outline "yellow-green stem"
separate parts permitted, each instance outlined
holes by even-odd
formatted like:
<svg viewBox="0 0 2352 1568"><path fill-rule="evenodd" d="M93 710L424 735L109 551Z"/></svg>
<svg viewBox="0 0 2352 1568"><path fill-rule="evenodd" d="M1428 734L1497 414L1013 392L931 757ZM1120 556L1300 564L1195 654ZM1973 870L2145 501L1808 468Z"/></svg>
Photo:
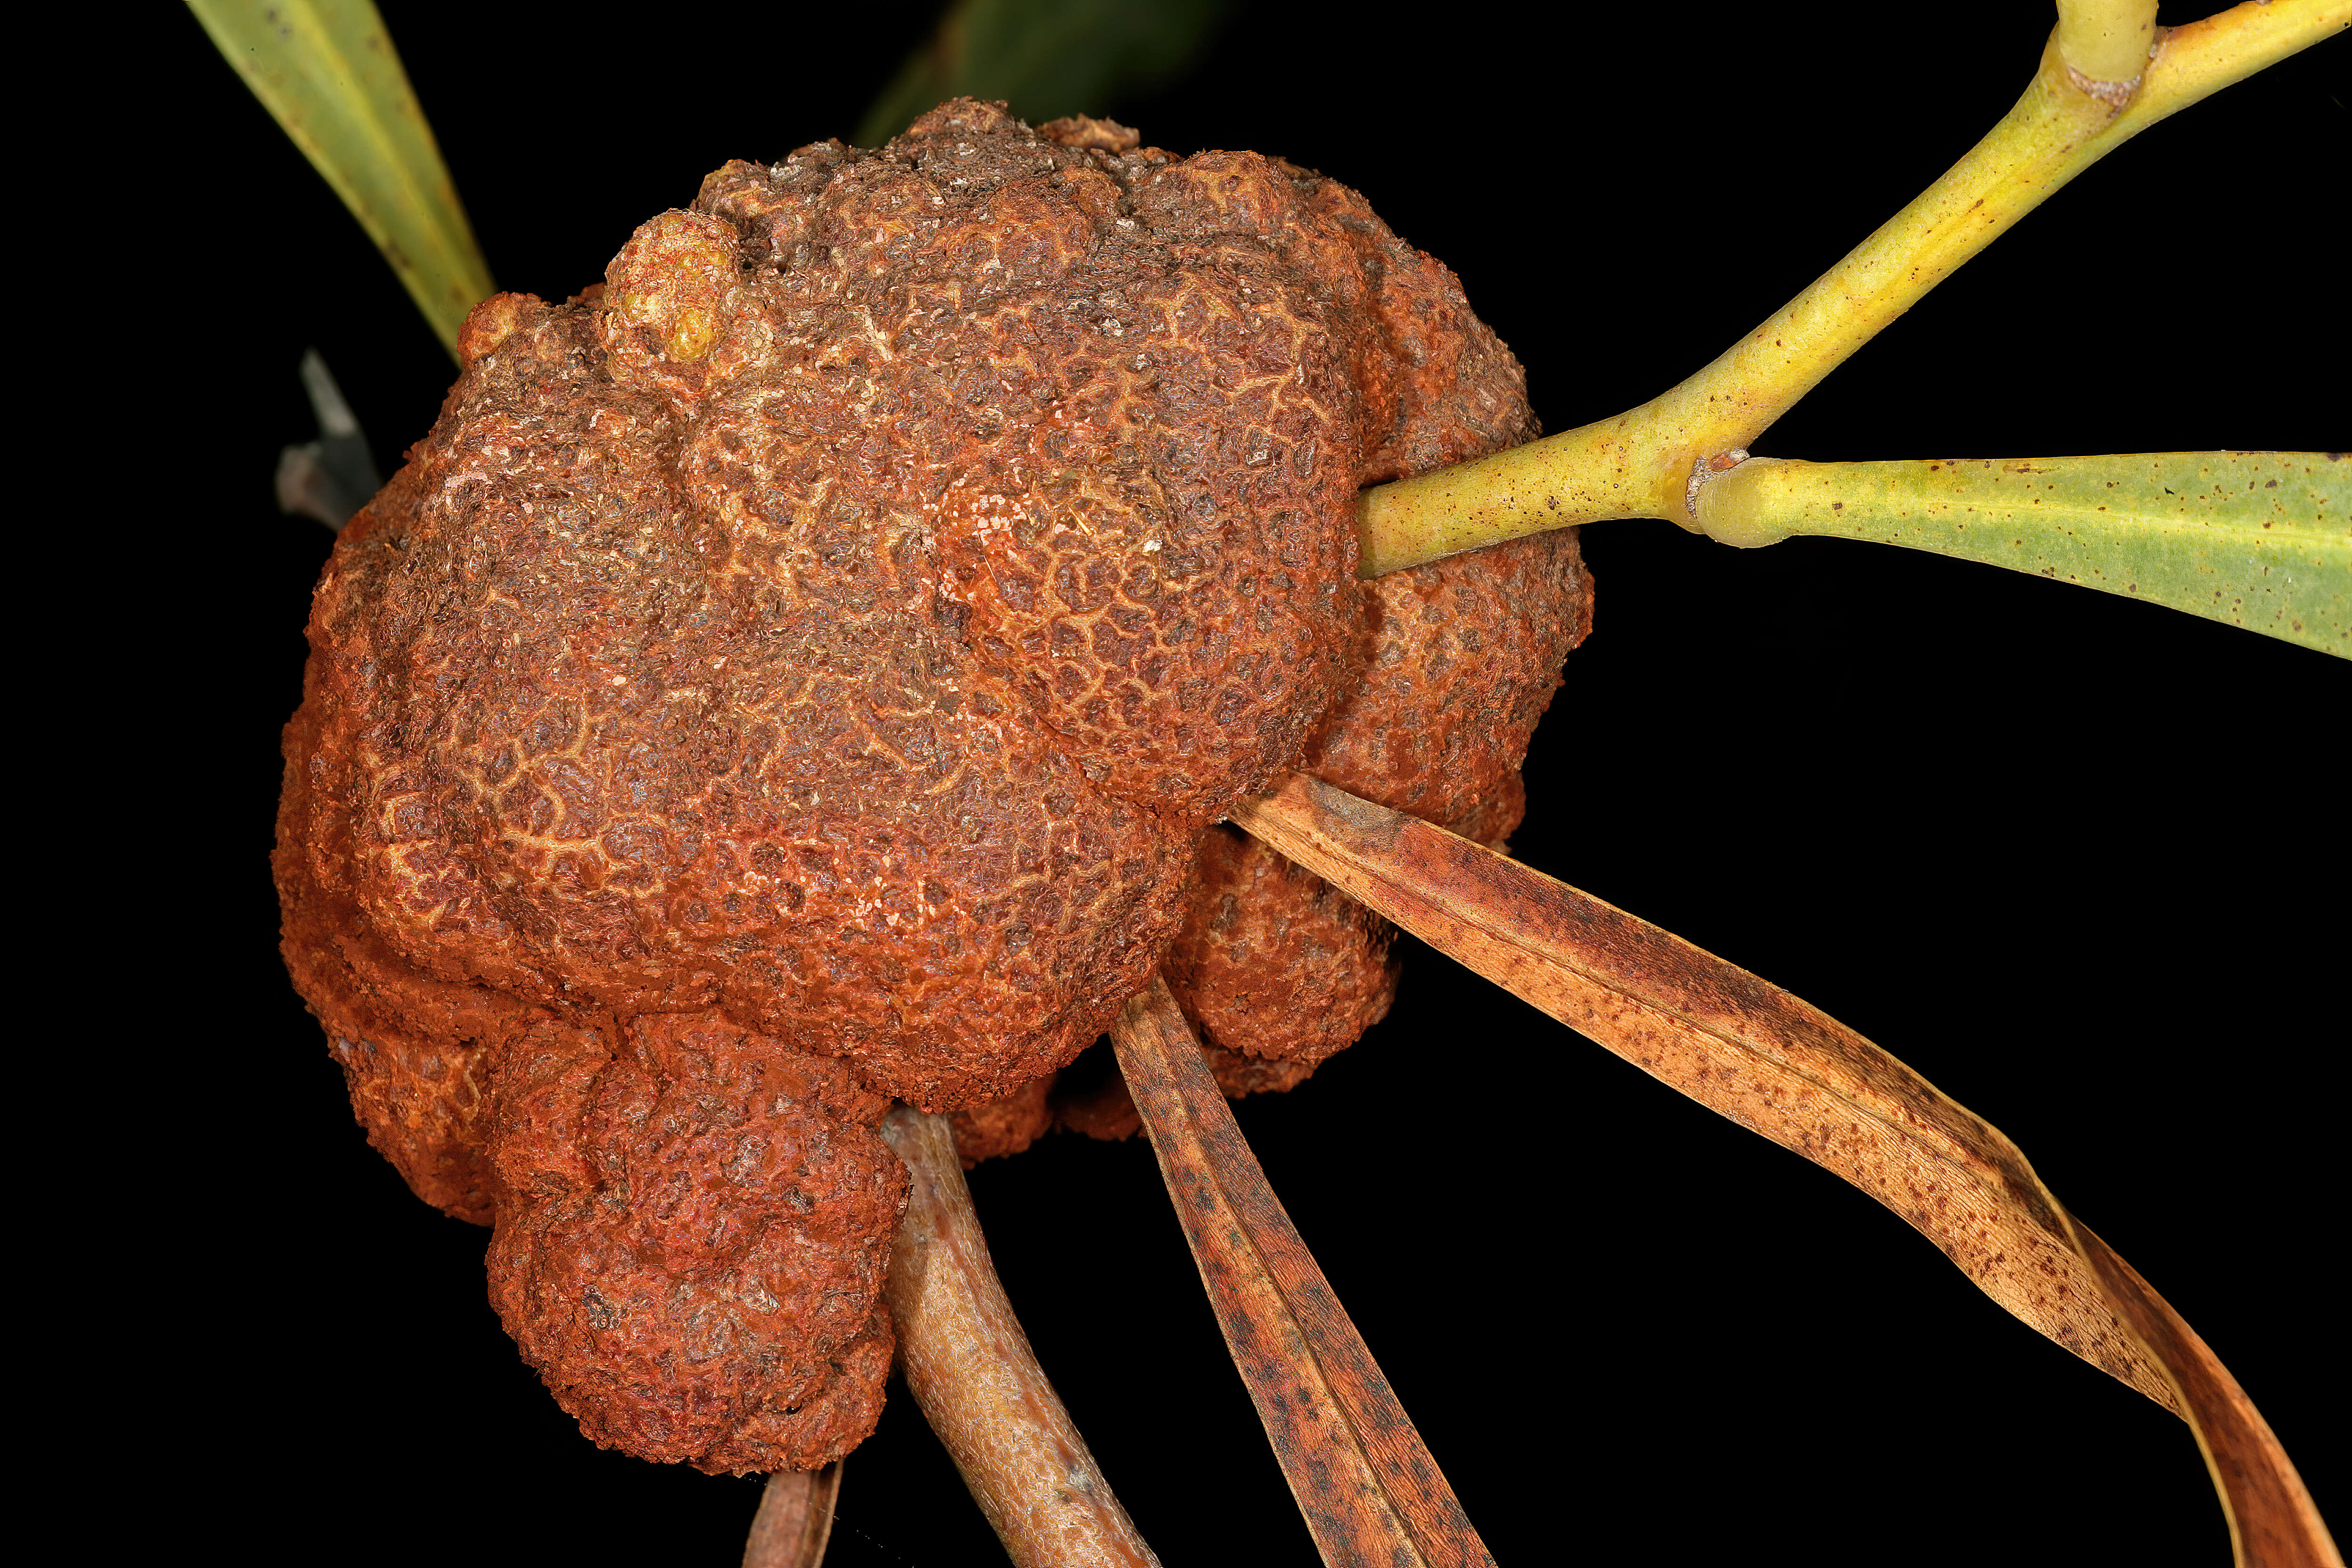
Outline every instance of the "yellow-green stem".
<svg viewBox="0 0 2352 1568"><path fill-rule="evenodd" d="M2352 24L2352 0L2254 0L2164 36L2137 86L2088 79L2067 65L2054 32L2032 81L2011 111L1936 184L1778 312L1698 374L1636 409L1495 456L1367 491L1360 518L1362 574L1368 577L1549 528L1616 518L1666 518L1696 531L1689 496L1696 466L1748 445L1853 352L2068 180L2155 121Z"/></svg>
<svg viewBox="0 0 2352 1568"><path fill-rule="evenodd" d="M2057 0L2059 22L2054 42L2065 65L2095 82L2120 84L2131 83L2143 73L2156 40L2157 0Z"/></svg>

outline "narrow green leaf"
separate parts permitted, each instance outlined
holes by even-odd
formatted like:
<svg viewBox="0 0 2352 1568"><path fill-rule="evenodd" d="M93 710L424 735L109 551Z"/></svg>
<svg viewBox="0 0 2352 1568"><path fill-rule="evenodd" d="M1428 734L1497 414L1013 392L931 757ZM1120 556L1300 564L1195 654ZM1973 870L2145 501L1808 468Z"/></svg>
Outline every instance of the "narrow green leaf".
<svg viewBox="0 0 2352 1568"><path fill-rule="evenodd" d="M1113 93L1168 77L1187 63L1228 9L1228 0L956 0L927 43L913 53L871 107L856 133L857 145L878 146L938 103L958 95L1008 101L1013 114L1034 122L1082 112L1107 117L1114 109Z"/></svg>
<svg viewBox="0 0 2352 1568"><path fill-rule="evenodd" d="M437 145L373 0L188 0L191 7L218 48L374 240L454 358L458 328L472 307L495 289Z"/></svg>
<svg viewBox="0 0 2352 1568"><path fill-rule="evenodd" d="M2203 452L2008 459L1949 459L1823 464L1779 459L1753 459L1704 484L1697 496L1697 518L1709 534L1743 546L1802 533L1873 540L1990 563L2161 604L2341 657L2352 658L2352 459L2343 453Z"/></svg>

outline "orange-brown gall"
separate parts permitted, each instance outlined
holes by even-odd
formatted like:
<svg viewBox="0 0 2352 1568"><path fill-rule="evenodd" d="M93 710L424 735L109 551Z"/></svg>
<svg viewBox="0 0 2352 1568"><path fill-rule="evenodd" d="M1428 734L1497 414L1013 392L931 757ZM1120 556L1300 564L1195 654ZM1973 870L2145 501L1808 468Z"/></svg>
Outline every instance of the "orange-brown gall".
<svg viewBox="0 0 2352 1568"><path fill-rule="evenodd" d="M494 1226L493 1299L525 1354L596 1441L719 1470L823 1464L872 1426L891 1337L877 1295L905 1177L871 1130L889 1099L964 1115L970 1154L1022 1148L1058 1115L1049 1083L1164 962L1181 973L1231 1091L1289 1086L1386 1006L1385 936L1370 917L1210 825L1302 761L1379 798L1486 828L1507 815L1528 722L1567 643L1496 618L1559 616L1581 590L1571 543L1527 547L1494 592L1444 577L1368 590L1355 580L1358 489L1533 436L1518 369L1440 265L1401 242L1343 185L1251 153L1173 158L1104 121L1028 130L995 106L956 100L878 153L820 143L772 166L731 163L629 238L598 286L562 304L504 294L478 308L460 339L463 374L411 461L341 534L314 601L304 704L289 727L277 865L289 968L329 1034L368 1133L428 1202ZM1488 701L1391 667L1451 658Z"/></svg>
<svg viewBox="0 0 2352 1568"><path fill-rule="evenodd" d="M1562 660L1590 627L1591 589L1572 532L1544 533L1379 578L1360 638L1360 675L1309 745L1301 767L1328 783L1497 848L1523 817L1526 798L1518 773L1536 725L1558 686ZM1299 1064L1299 1078L1387 1013L1396 984L1390 924L1254 838L1221 826L1205 837L1197 867L1198 890L1165 965L1171 986L1204 1043L1227 1053ZM1226 1068L1218 1079L1275 1087Z"/></svg>
<svg viewBox="0 0 2352 1568"><path fill-rule="evenodd" d="M457 355L462 367L469 367L499 346L540 301L527 294L503 293L493 296L474 308L460 327Z"/></svg>
<svg viewBox="0 0 2352 1568"><path fill-rule="evenodd" d="M1008 1096L954 1112L950 1119L960 1159L967 1170L982 1160L1021 1152L1055 1126L1055 1117L1050 1096L1058 1078L1050 1074L1034 1079Z"/></svg>
<svg viewBox="0 0 2352 1568"><path fill-rule="evenodd" d="M550 1024L512 1043L498 1058L494 1162L499 1200L488 1258L492 1302L522 1352L593 1440L655 1460L691 1462L714 1473L814 1468L842 1456L872 1429L894 1340L879 1295L908 1177L874 1130L888 1103L857 1088L840 1061L800 1055L702 1014L646 1016L618 1033Z"/></svg>

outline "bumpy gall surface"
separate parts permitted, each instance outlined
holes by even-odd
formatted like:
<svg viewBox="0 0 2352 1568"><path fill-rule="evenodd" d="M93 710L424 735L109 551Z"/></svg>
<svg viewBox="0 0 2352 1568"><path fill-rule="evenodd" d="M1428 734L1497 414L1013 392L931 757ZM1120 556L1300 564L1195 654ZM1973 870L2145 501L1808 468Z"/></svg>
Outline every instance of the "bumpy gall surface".
<svg viewBox="0 0 2352 1568"><path fill-rule="evenodd" d="M645 1016L618 1035L547 1024L502 1051L495 1085L499 1134L492 1148L499 1200L488 1257L491 1299L524 1353L595 1440L655 1460L688 1460L715 1472L815 1468L844 1453L868 1432L895 1341L880 1295L908 1174L874 1130L888 1102L857 1088L841 1061L796 1054L707 1014Z"/></svg>
<svg viewBox="0 0 2352 1568"><path fill-rule="evenodd" d="M1296 978L1355 942L1287 1027L1213 1053L1230 1089L1287 1086L1385 1005L1385 962L1370 919L1202 837L1225 808L1321 747L1413 795L1503 816L1509 785L1447 738L1496 721L1381 659L1499 657L1533 596L1355 583L1357 489L1532 436L1519 371L1440 265L1396 239L1345 186L1252 153L1173 158L1101 121L1029 130L993 107L959 100L877 153L821 143L772 166L732 163L627 241L599 286L563 304L505 294L478 308L460 340L464 373L409 464L343 533L314 600L304 704L289 726L277 868L290 970L327 1031L368 1135L427 1201L494 1229L492 1295L526 1356L597 1441L724 1471L821 1465L871 1429L892 1342L878 1295L905 1177L872 1129L890 1098L963 1112L996 1145L1023 1143L1054 1118L1050 1081L1178 946L1196 1017L1231 990L1255 1028L1269 963ZM1412 714L1334 750L1325 715L1349 689ZM1437 606L1421 644L1397 630L1400 591ZM1570 543L1528 573L1580 593Z"/></svg>
<svg viewBox="0 0 2352 1568"><path fill-rule="evenodd" d="M1337 704L1307 751L1301 768L1361 795L1500 849L1523 817L1526 800L1518 772L1535 728L1559 685L1561 662L1591 628L1591 588L1572 533L1555 531L1385 576L1374 582L1360 640L1360 683ZM1289 1089L1387 1013L1397 984L1391 924L1259 842L1222 824L1202 836L1185 924L1162 963L1171 989L1202 1039L1213 1074L1229 1096ZM1130 1136L1140 1124L1118 1081L1086 1076L957 1114L958 1147L968 1162L1020 1151L1054 1125L1105 1139Z"/></svg>
<svg viewBox="0 0 2352 1568"><path fill-rule="evenodd" d="M1525 814L1520 769L1535 727L1560 682L1561 662L1590 628L1591 587L1572 533L1552 531L1377 579L1360 635L1360 681L1334 709L1301 763L1306 773L1491 847L1502 847ZM1222 825L1204 836L1187 922L1164 963L1171 988L1206 1044L1237 1055L1311 1066L1348 1045L1387 1011L1396 984L1390 924L1256 840ZM1219 1075L1227 1086L1276 1087L1233 1068Z"/></svg>

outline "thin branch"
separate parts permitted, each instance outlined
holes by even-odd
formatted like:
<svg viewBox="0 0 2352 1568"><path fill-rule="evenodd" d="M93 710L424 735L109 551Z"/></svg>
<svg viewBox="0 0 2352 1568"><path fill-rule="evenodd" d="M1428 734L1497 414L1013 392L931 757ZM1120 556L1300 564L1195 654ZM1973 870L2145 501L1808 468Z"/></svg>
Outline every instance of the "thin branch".
<svg viewBox="0 0 2352 1568"><path fill-rule="evenodd" d="M882 1134L908 1167L912 1181L885 1292L898 1337L898 1361L911 1392L1013 1560L1023 1568L1156 1568L1157 1560L1119 1504L1036 1359L994 1272L959 1163L948 1119L899 1106L883 1122Z"/></svg>
<svg viewBox="0 0 2352 1568"><path fill-rule="evenodd" d="M1493 1563L1439 1468L1265 1178L1164 980L1155 976L1150 988L1132 1000L1111 1028L1118 1064L1145 1127L1223 1331L1306 1521L1326 1564L1464 1565Z"/></svg>
<svg viewBox="0 0 2352 1568"><path fill-rule="evenodd" d="M2056 0L2059 21L2054 42L2066 66L2092 81L2126 87L2137 84L2157 40L2158 0Z"/></svg>
<svg viewBox="0 0 2352 1568"><path fill-rule="evenodd" d="M1877 1047L1788 993L1626 913L1486 848L1300 774L1274 794L1234 809L1232 820L1367 906L1702 1104L1844 1178L1923 1231L1996 1302L2062 1345L2187 1418L2205 1450L2245 1563L2268 1568L2341 1568L2342 1562L2291 1461L2242 1389L2169 1307L2072 1218L2008 1139Z"/></svg>
<svg viewBox="0 0 2352 1568"><path fill-rule="evenodd" d="M1700 467L1745 447L1845 359L2062 185L2149 125L2260 68L2352 26L2352 0L2249 0L2249 4L2167 34L2137 86L2094 80L2068 67L2054 33L2032 82L2011 112L1937 182L1796 298L1696 374L1640 408L1479 460L1367 491L1360 518L1362 574L1371 576L1546 529L1613 518L1664 518L1698 531L1688 498Z"/></svg>
<svg viewBox="0 0 2352 1568"><path fill-rule="evenodd" d="M763 1489L762 1499L748 1535L741 1568L821 1568L836 1512L844 1462L837 1460L814 1472L780 1471L771 1474Z"/></svg>

